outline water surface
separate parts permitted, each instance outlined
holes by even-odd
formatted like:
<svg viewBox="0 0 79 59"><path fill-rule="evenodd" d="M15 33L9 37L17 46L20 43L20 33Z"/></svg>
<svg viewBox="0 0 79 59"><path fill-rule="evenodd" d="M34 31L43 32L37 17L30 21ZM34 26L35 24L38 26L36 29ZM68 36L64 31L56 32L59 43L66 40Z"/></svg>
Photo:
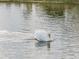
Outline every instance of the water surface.
<svg viewBox="0 0 79 59"><path fill-rule="evenodd" d="M0 59L77 59L79 58L78 54L79 56L79 41L78 43L79 39L79 14L78 9L79 11L79 6L77 5L71 5L55 4L36 4L32 3L20 4L14 3L16 4L12 3L0 3ZM44 29L50 32L51 32L51 39L54 40L54 41L50 43L50 48L47 47L47 43L45 42L38 42L34 40L30 40L33 38L33 34L32 33L37 29Z"/></svg>

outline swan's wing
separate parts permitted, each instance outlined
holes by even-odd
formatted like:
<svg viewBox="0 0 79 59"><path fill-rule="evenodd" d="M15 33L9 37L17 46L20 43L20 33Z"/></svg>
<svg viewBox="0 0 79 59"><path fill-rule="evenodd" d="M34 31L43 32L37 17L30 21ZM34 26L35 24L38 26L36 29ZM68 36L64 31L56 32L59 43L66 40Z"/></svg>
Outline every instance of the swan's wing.
<svg viewBox="0 0 79 59"><path fill-rule="evenodd" d="M44 32L43 32L37 31L39 32L35 32L34 35L37 40L42 41L48 41L49 39L48 33Z"/></svg>

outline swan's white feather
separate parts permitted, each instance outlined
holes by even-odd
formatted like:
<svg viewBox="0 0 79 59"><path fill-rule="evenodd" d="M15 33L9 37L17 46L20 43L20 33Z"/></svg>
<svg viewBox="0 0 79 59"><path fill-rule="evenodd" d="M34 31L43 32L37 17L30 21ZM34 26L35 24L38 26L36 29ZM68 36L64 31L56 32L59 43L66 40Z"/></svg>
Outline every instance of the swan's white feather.
<svg viewBox="0 0 79 59"><path fill-rule="evenodd" d="M34 34L35 39L37 39L39 41L49 41L50 39L49 35L47 34L49 34L47 31L43 30L36 30Z"/></svg>

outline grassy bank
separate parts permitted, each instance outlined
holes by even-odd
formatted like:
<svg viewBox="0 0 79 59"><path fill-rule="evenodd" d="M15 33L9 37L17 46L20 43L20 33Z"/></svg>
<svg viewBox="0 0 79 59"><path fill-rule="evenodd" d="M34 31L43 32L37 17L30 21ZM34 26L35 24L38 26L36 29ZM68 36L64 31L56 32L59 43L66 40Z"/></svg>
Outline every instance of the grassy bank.
<svg viewBox="0 0 79 59"><path fill-rule="evenodd" d="M55 4L53 3L64 4L79 4L79 2L71 2L59 1L34 1L30 0L32 1L28 0L30 1L24 0L0 0L0 2L6 2L19 3L51 3Z"/></svg>

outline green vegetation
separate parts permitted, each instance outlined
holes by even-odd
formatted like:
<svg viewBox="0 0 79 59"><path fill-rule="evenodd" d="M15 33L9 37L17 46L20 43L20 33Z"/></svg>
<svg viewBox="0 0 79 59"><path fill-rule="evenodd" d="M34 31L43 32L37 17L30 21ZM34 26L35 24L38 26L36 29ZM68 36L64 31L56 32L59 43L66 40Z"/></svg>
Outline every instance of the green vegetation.
<svg viewBox="0 0 79 59"><path fill-rule="evenodd" d="M32 2L45 3L79 3L79 0L0 0L0 1L5 2Z"/></svg>

